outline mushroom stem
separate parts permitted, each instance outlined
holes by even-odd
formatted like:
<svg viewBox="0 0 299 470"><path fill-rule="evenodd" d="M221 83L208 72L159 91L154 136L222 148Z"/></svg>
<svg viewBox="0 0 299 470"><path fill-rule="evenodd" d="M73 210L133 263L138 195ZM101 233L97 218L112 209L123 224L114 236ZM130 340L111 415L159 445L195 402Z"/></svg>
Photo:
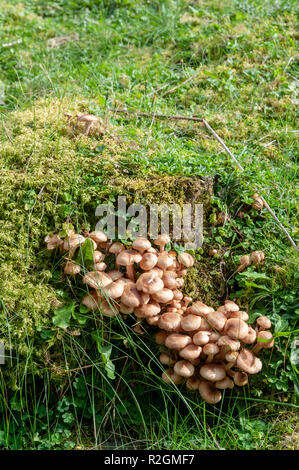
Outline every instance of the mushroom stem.
<svg viewBox="0 0 299 470"><path fill-rule="evenodd" d="M135 270L133 265L127 265L126 268L126 272L129 279L134 282L135 276Z"/></svg>

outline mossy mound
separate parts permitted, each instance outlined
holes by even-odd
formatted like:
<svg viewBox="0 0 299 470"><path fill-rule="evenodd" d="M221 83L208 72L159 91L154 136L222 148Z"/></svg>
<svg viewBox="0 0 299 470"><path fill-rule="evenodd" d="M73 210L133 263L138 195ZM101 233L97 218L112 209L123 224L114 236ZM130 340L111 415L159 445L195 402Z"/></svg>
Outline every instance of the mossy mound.
<svg viewBox="0 0 299 470"><path fill-rule="evenodd" d="M63 113L69 109L75 113L89 109L83 100L41 100L29 109L12 113L7 123L2 128L2 141L0 212L1 216L0 253L1 337L7 345L18 349L19 354L28 353L31 341L37 331L52 326L50 311L57 300L58 295L51 279L54 272L52 254L45 250L44 237L51 232L58 232L66 220L71 221L79 231L85 228L93 228L96 221L95 210L98 204L111 201L118 195L126 195L128 204L135 202L148 203L203 203L205 217L209 212L209 200L212 193L212 179L169 176L152 174L129 161L134 150L132 142L122 137L119 129L111 127L104 136L85 136L68 128ZM220 301L219 289L220 273L211 274L204 262L198 262L187 277L186 292L213 304ZM38 349L34 353L36 361L42 356L42 352ZM125 171L121 163L127 161Z"/></svg>

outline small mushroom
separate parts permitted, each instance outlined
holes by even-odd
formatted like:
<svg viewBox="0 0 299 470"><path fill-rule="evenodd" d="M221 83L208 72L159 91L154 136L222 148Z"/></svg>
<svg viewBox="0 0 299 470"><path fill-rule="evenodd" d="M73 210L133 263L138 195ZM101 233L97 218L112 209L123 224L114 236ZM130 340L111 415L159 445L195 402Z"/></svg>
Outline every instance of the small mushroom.
<svg viewBox="0 0 299 470"><path fill-rule="evenodd" d="M181 326L184 331L197 331L201 324L201 317L196 315L190 314L188 315L187 315L181 319Z"/></svg>
<svg viewBox="0 0 299 470"><path fill-rule="evenodd" d="M137 251L131 250L124 250L119 252L116 258L116 264L118 265L125 266L127 275L130 280L134 281L135 274L134 267L135 266L133 266L135 262L137 263L141 261L142 257Z"/></svg>
<svg viewBox="0 0 299 470"><path fill-rule="evenodd" d="M141 274L136 283L137 289L144 292L149 294L153 294L163 289L164 287L163 281L159 278L159 276L153 273L149 272Z"/></svg>
<svg viewBox="0 0 299 470"><path fill-rule="evenodd" d="M186 382L186 387L190 390L198 390L200 382L200 379L196 377L193 376L193 377L188 378Z"/></svg>
<svg viewBox="0 0 299 470"><path fill-rule="evenodd" d="M160 317L158 324L161 329L168 331L173 331L177 329L180 326L181 322L181 315L175 312L164 312Z"/></svg>
<svg viewBox="0 0 299 470"><path fill-rule="evenodd" d="M155 254L151 253L146 253L144 254L143 254L142 258L139 264L140 268L144 271L148 271L152 269L156 266L158 259L158 258Z"/></svg>
<svg viewBox="0 0 299 470"><path fill-rule="evenodd" d="M219 351L219 347L214 343L207 343L209 344L205 344L202 349L203 353L207 355L208 356L206 360L207 364L208 363L212 362L214 357Z"/></svg>
<svg viewBox="0 0 299 470"><path fill-rule="evenodd" d="M257 343L252 349L252 353L256 354L262 349L268 349L273 347L274 345L274 340L271 332L269 331L259 331L257 334Z"/></svg>
<svg viewBox="0 0 299 470"><path fill-rule="evenodd" d="M255 357L253 353L247 349L242 349L238 356L236 366L240 369L248 373L249 374L255 374L261 371L262 367L262 363L259 358Z"/></svg>
<svg viewBox="0 0 299 470"><path fill-rule="evenodd" d="M79 273L80 273L81 269L80 265L77 264L73 261L67 261L64 267L64 272L69 275L75 275Z"/></svg>
<svg viewBox="0 0 299 470"><path fill-rule="evenodd" d="M165 365L172 366L175 364L176 360L174 359L172 353L171 355L169 351L165 351L161 353L159 357L160 362Z"/></svg>
<svg viewBox="0 0 299 470"><path fill-rule="evenodd" d="M154 244L159 246L160 248L160 252L164 251L165 245L169 243L170 243L170 237L166 234L160 234L162 235L158 235L158 237L154 240Z"/></svg>
<svg viewBox="0 0 299 470"><path fill-rule="evenodd" d="M221 380L225 378L226 374L225 368L218 364L204 364L200 369L200 375L205 379L211 382L216 382Z"/></svg>
<svg viewBox="0 0 299 470"><path fill-rule="evenodd" d="M80 122L84 123L84 128L83 133L86 135L88 135L90 131L90 130L94 125L94 124L98 122L102 122L99 118L93 115L85 114L87 115L77 115L77 123Z"/></svg>
<svg viewBox="0 0 299 470"><path fill-rule="evenodd" d="M84 284L88 284L91 288L98 289L103 288L105 287L112 282L112 279L106 273L97 271L92 271L88 273L83 277L82 281Z"/></svg>
<svg viewBox="0 0 299 470"><path fill-rule="evenodd" d="M187 360L194 360L196 359L200 356L202 349L201 347L193 344L190 344L188 345L179 351L179 355L183 358Z"/></svg>
<svg viewBox="0 0 299 470"><path fill-rule="evenodd" d="M195 334L193 337L193 341L195 345L199 345L201 346L208 343L210 339L210 335L211 333L207 331L200 331L196 333Z"/></svg>
<svg viewBox="0 0 299 470"><path fill-rule="evenodd" d="M63 244L63 240L56 234L55 235L47 236L46 236L44 240L47 245L47 249L49 250L53 250Z"/></svg>
<svg viewBox="0 0 299 470"><path fill-rule="evenodd" d="M199 392L201 396L207 403L211 404L215 404L219 402L221 400L222 396L221 392L216 388L214 384L213 384L208 381L202 380L204 381L200 381L198 388Z"/></svg>
<svg viewBox="0 0 299 470"><path fill-rule="evenodd" d="M121 297L121 302L126 305L135 308L140 306L142 301L140 292L138 290L135 284L132 283L125 286L123 293Z"/></svg>
<svg viewBox="0 0 299 470"><path fill-rule="evenodd" d="M236 340L245 338L248 334L248 325L242 320L238 318L231 318L226 321L226 323L224 329L224 334L230 337L231 338Z"/></svg>
<svg viewBox="0 0 299 470"><path fill-rule="evenodd" d="M139 237L132 243L132 247L133 249L139 251L143 256L143 253L147 250L151 248L151 244L150 241L145 238Z"/></svg>
<svg viewBox="0 0 299 470"><path fill-rule="evenodd" d="M191 343L191 339L190 336L185 335L176 333L172 333L167 336L167 337L165 341L165 346L169 348L169 349L173 349L180 350L184 348L189 344Z"/></svg>
<svg viewBox="0 0 299 470"><path fill-rule="evenodd" d="M265 316L261 316L257 319L256 323L257 322L259 329L264 330L270 329L271 327L271 322L269 318Z"/></svg>
<svg viewBox="0 0 299 470"><path fill-rule="evenodd" d="M254 200L254 202L252 204L252 208L256 209L257 210L261 210L263 208L264 202L263 204L263 199L261 197L260 198L256 192L252 197Z"/></svg>
<svg viewBox="0 0 299 470"><path fill-rule="evenodd" d="M174 298L174 294L172 290L167 288L164 288L159 291L153 294L152 293L152 298L156 301L160 303L165 304L171 302Z"/></svg>
<svg viewBox="0 0 299 470"><path fill-rule="evenodd" d="M182 383L183 381L183 377L174 372L175 371L171 368L170 368L166 370L165 370L162 375L162 379L167 383L173 383L177 385Z"/></svg>
<svg viewBox="0 0 299 470"><path fill-rule="evenodd" d="M191 312L196 315L202 315L206 316L214 310L212 309L200 301L196 301L190 308Z"/></svg>
<svg viewBox="0 0 299 470"><path fill-rule="evenodd" d="M181 360L177 362L176 362L174 366L174 372L180 376L187 378L192 377L195 371L195 369L194 367L189 361L185 360Z"/></svg>
<svg viewBox="0 0 299 470"><path fill-rule="evenodd" d="M193 266L194 262L194 259L191 254L185 252L178 254L178 261L184 266L188 268Z"/></svg>
<svg viewBox="0 0 299 470"><path fill-rule="evenodd" d="M108 241L107 236L104 232L97 230L95 231L94 231L89 234L89 238L90 238L96 242L97 244L102 243L104 243Z"/></svg>

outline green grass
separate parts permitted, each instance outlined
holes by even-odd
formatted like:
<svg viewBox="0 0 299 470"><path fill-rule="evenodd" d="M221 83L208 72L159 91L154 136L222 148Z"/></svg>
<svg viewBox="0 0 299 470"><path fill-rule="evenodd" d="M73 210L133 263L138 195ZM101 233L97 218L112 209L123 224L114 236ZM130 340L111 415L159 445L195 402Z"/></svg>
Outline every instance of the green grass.
<svg viewBox="0 0 299 470"><path fill-rule="evenodd" d="M298 448L297 410L298 384L298 357L294 343L298 326L297 255L268 212L257 213L249 208L254 188L260 191L293 237L297 238L296 223L298 213L296 92L298 85L296 14L296 2L272 1L111 1L83 0L67 1L27 0L5 2L0 6L0 78L5 90L4 102L0 104L1 119L0 274L1 317L0 339L13 346L13 363L0 367L0 447L14 449L102 448L106 446L161 449L245 449ZM113 321L100 325L96 317L84 322L77 311L67 331L55 327L52 322L55 299L67 303L82 296L80 284L72 288L60 275L60 261L46 253L43 238L49 232L60 229L68 216L79 229L94 223L94 210L99 202L113 202L124 190L130 198L142 197L141 182L164 176L214 176L214 193L205 226L205 243L197 258L211 275L199 295L207 296L212 288L220 305L226 291L250 312L252 321L259 312L269 315L278 334L274 350L264 355L265 367L259 377L253 377L247 390L232 390L216 408L205 405L197 395L167 386L160 380L161 369L151 333L138 338L127 324ZM223 150L201 124L125 117L107 111L115 106L155 113L194 115L205 118L225 141L246 171L240 174ZM110 131L101 139L74 135L66 129L63 112L68 109L72 111L87 110L106 118ZM264 250L266 257L265 265L234 276L240 256L257 249ZM92 331L98 331L101 345L112 345L111 360L115 367L115 380L107 376L107 360L92 337ZM47 49L48 38L79 33L79 40L67 43L56 49ZM219 210L228 210L232 220L223 226L213 226L213 220ZM207 254L211 246L218 248L219 256L212 260ZM220 276L220 261L225 262L224 281ZM241 207L246 213L245 220L236 216ZM19 39L23 42L9 47L1 46Z"/></svg>

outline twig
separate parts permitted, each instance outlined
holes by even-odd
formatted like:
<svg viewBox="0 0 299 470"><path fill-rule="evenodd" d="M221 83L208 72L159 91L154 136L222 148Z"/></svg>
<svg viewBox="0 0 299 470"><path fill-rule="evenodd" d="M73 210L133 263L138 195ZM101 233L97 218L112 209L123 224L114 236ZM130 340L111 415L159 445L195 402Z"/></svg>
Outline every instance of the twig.
<svg viewBox="0 0 299 470"><path fill-rule="evenodd" d="M161 97L163 97L170 93L172 93L182 86L190 81L191 81L197 77L198 77L199 73L199 72L189 77L174 87L172 89L168 90L161 95Z"/></svg>
<svg viewBox="0 0 299 470"><path fill-rule="evenodd" d="M125 110L110 108L109 110L114 113L121 113L131 115L147 117L154 118L152 117L159 118L163 118L171 120L186 120L198 122L203 122L203 120L204 119L191 116L173 115L157 114L141 112L137 112Z"/></svg>
<svg viewBox="0 0 299 470"><path fill-rule="evenodd" d="M22 39L20 39L13 41L13 42L1 44L3 45L0 47L4 48L9 47L19 44L21 44L22 43Z"/></svg>
<svg viewBox="0 0 299 470"><path fill-rule="evenodd" d="M185 120L199 122L203 123L205 126L212 134L236 164L240 171L245 171L241 165L233 154L218 134L214 130L205 119L190 116L174 115L156 114L123 110L111 109L109 110L115 113L124 113L124 114L141 116L155 118L162 118L172 120ZM287 237L297 252L299 249L287 230L279 220L263 197L264 196L260 196L263 201L265 207Z"/></svg>

